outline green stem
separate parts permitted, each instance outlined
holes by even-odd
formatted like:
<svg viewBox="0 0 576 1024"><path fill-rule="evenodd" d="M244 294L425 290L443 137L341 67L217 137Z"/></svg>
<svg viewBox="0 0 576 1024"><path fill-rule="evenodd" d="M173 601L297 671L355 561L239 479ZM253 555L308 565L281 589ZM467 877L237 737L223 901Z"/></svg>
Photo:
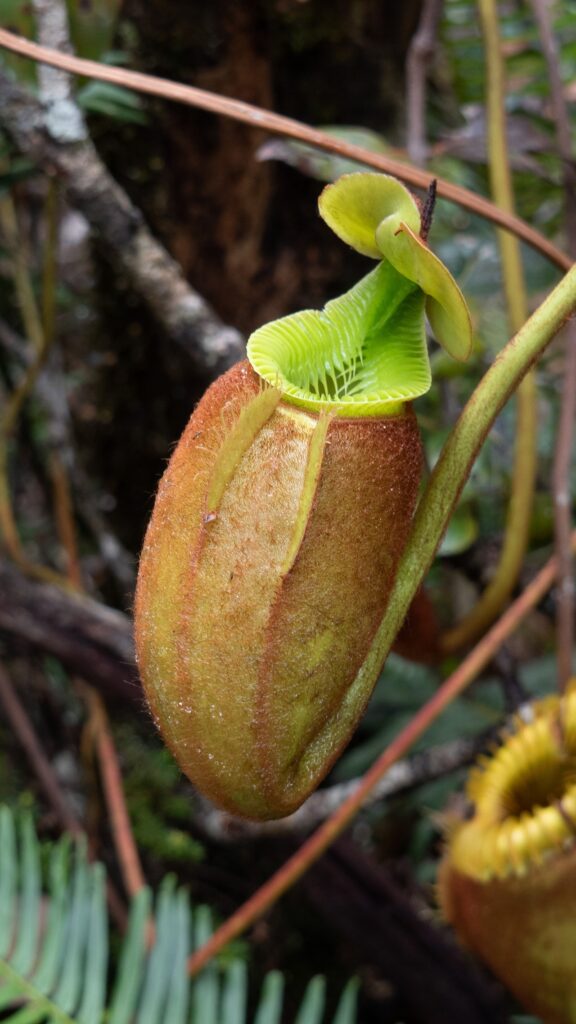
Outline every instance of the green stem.
<svg viewBox="0 0 576 1024"><path fill-rule="evenodd" d="M518 578L528 544L536 475L537 449L536 441L537 421L535 374L529 372L518 389L516 435L511 490L501 555L493 578L477 603L461 622L442 637L442 647L447 654L456 651L474 641L496 618L510 597ZM478 0L485 47L487 82L486 96L489 168L492 196L497 205L511 214L515 212L513 187L507 148L505 105L505 72L495 0ZM499 230L498 235L510 331L518 331L527 318L527 302L519 242L517 238L505 231Z"/></svg>
<svg viewBox="0 0 576 1024"><path fill-rule="evenodd" d="M495 419L507 400L553 337L576 307L576 267L575 265L499 355L477 387L446 442L418 508L410 538L399 567L396 581L386 613L361 672L375 680L406 615L412 599L433 559L470 470Z"/></svg>

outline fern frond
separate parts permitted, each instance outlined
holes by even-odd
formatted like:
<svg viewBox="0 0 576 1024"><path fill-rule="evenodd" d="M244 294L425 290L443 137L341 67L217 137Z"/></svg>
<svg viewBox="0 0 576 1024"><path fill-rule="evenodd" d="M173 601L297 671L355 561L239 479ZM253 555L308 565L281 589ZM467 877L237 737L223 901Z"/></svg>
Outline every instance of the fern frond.
<svg viewBox="0 0 576 1024"><path fill-rule="evenodd" d="M116 977L109 994L109 929L106 906L105 873L102 864L88 864L85 843L73 844L67 837L48 850L47 872L42 872L43 853L30 814L16 818L9 808L0 806L0 1011L4 1024L132 1024L248 1024L248 974L246 962L236 955L224 964L211 963L193 983L188 977L187 963L191 950L204 944L213 931L211 911L206 907L192 908L186 890L178 889L174 879L168 876L161 885L154 907L150 890L144 889L132 903L127 932L120 952ZM267 974L252 1024L281 1024L285 980L280 971ZM317 976L307 986L295 1024L324 1024L325 979ZM345 988L332 1024L356 1024L356 982L352 982ZM147 947L153 924L154 943Z"/></svg>

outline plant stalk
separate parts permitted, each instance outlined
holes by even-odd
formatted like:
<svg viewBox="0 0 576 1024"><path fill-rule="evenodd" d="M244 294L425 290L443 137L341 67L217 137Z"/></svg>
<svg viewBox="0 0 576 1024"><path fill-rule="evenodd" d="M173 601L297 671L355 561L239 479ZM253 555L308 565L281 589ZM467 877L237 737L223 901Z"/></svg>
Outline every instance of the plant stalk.
<svg viewBox="0 0 576 1024"><path fill-rule="evenodd" d="M537 394L535 373L530 371L519 386L517 397L517 417L511 490L501 554L493 578L477 603L458 625L444 634L440 642L445 653L453 653L473 642L496 618L508 600L517 581L528 545L536 476L537 448ZM511 214L515 212L513 187L508 154L505 105L505 69L495 0L479 0L479 9L485 45L487 84L486 108L487 116L489 167L492 197L497 204ZM512 332L518 332L527 317L527 301L519 241L515 237L499 229L498 236L509 325Z"/></svg>
<svg viewBox="0 0 576 1024"><path fill-rule="evenodd" d="M555 546L560 566L557 589L557 667L559 692L564 691L573 673L573 658L575 633L574 610L575 603L574 560L570 545L570 536L572 524L572 502L570 492L570 475L576 414L576 323L570 322L564 333L565 362L563 371L562 394L552 477L555 529ZM573 159L570 115L560 72L560 53L553 30L551 11L548 0L532 0L532 6L539 30L540 40L549 75L551 113L555 128L557 149L562 161L564 186L565 235L570 256L576 255L576 167Z"/></svg>

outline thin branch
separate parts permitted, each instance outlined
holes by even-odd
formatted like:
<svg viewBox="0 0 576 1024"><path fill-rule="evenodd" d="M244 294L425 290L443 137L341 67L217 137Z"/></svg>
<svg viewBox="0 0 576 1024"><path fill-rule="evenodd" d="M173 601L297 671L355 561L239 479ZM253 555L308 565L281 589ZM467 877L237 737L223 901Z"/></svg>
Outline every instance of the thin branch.
<svg viewBox="0 0 576 1024"><path fill-rule="evenodd" d="M535 374L532 370L522 381L517 393L516 424L511 488L501 552L493 577L478 601L465 618L441 637L441 645L446 653L454 653L474 642L496 618L511 596L518 579L528 544L536 476L537 452L537 395ZM507 141L505 106L505 68L498 19L496 0L478 0L486 60L486 98L489 171L492 195L498 206L514 214L514 196ZM519 241L513 236L499 229L498 236L510 332L518 332L527 318L527 301Z"/></svg>
<svg viewBox="0 0 576 1024"><path fill-rule="evenodd" d="M308 869L343 831L358 812L374 788L388 771L424 733L453 700L470 684L490 661L499 648L532 608L536 606L552 585L558 569L557 559L554 555L524 591L434 695L418 712L368 771L356 789L337 810L262 887L227 920L215 932L208 942L190 957L188 965L190 974L196 974L229 942L240 935L268 910ZM576 531L571 542L576 546Z"/></svg>
<svg viewBox="0 0 576 1024"><path fill-rule="evenodd" d="M108 716L103 702L97 693L84 683L81 687L90 709L91 724L103 786L106 803L108 809L116 851L126 891L133 898L146 884L133 834L123 788L122 776L117 752L109 725Z"/></svg>
<svg viewBox="0 0 576 1024"><path fill-rule="evenodd" d="M187 86L161 78L59 53L0 29L0 45L31 59L64 69L72 73L118 84L138 91L195 107L280 135L290 137L392 175L418 188L427 189L432 178L429 174L400 161L335 138L291 118L276 114L250 104L218 95L192 86ZM438 178L438 194L512 232L546 256L559 268L568 270L573 262L539 232L520 219L500 209L488 200L466 189ZM44 163L49 154L38 135L42 122L37 104L4 73L0 73L0 86L3 91L2 120L22 150Z"/></svg>
<svg viewBox="0 0 576 1024"><path fill-rule="evenodd" d="M60 587L31 581L6 560L0 559L0 630L21 643L51 654L63 662L71 673L89 680L104 694L137 708L140 713L144 713L144 701L135 666L131 622L127 616L92 599L65 591Z"/></svg>
<svg viewBox="0 0 576 1024"><path fill-rule="evenodd" d="M226 813L207 803L196 820L205 833L220 842L235 842L239 840L281 835L297 835L309 832L332 814L358 789L359 779L333 785L314 792L296 812L281 820L262 822L250 822ZM407 791L425 783L445 777L471 762L480 749L480 742L476 739L460 739L438 746L432 747L405 760L397 762L372 790L365 802L364 807Z"/></svg>
<svg viewBox="0 0 576 1024"><path fill-rule="evenodd" d="M49 133L52 137L70 143L83 141L88 137L82 113L72 95L70 77L65 71L41 64L38 69L39 96L46 110L46 122ZM69 33L66 5L52 0L31 0L35 16L38 40L41 44L70 54L73 52Z"/></svg>
<svg viewBox="0 0 576 1024"><path fill-rule="evenodd" d="M549 0L530 0L538 26L542 50L546 61L550 91L551 106L558 150L563 162L563 173L565 193L565 230L568 252L573 258L576 253L576 170L569 113L564 94L564 86L560 75L561 57L552 27Z"/></svg>
<svg viewBox="0 0 576 1024"><path fill-rule="evenodd" d="M39 739L24 707L19 698L6 670L0 664L0 700L7 718L25 753L38 780L62 827L67 831L77 836L83 834L83 829L68 805L55 772L43 749Z"/></svg>
<svg viewBox="0 0 576 1024"><path fill-rule="evenodd" d="M64 550L66 559L66 573L72 587L77 590L83 590L82 572L80 564L72 498L69 479L62 459L57 451L53 450L48 455L48 471L52 488L54 512L58 536Z"/></svg>
<svg viewBox="0 0 576 1024"><path fill-rule="evenodd" d="M561 404L552 478L556 551L560 566L557 590L557 632L558 680L560 691L564 690L573 672L573 656L575 636L574 613L574 563L570 546L570 535L572 524L570 485L570 470L576 414L576 326L572 321L564 331L565 355ZM548 0L532 0L532 6L539 29L540 39L548 70L553 121L555 126L557 147L563 161L565 220L568 253L572 256L576 256L576 167L573 154L570 120L559 71L560 55L552 27Z"/></svg>
<svg viewBox="0 0 576 1024"><path fill-rule="evenodd" d="M37 778L38 782L54 811L63 829L78 838L85 834L85 830L68 805L55 772L45 753L24 707L6 671L0 663L0 699L8 720L24 751ZM107 901L114 919L123 933L126 929L127 915L123 904L112 882L107 879Z"/></svg>
<svg viewBox="0 0 576 1024"><path fill-rule="evenodd" d="M425 166L428 154L425 123L426 97L426 82L427 74L434 51L439 23L443 7L444 0L424 0L417 31L412 38L406 59L406 132L407 150L411 161L417 166Z"/></svg>
<svg viewBox="0 0 576 1024"><path fill-rule="evenodd" d="M557 440L555 451L553 471L553 488L555 531L555 546L560 568L557 591L557 667L559 688L563 691L573 674L574 640L575 636L574 613L574 559L570 544L570 536L572 525L570 482L570 472L576 411L576 323L571 321L564 332L565 349L564 380Z"/></svg>

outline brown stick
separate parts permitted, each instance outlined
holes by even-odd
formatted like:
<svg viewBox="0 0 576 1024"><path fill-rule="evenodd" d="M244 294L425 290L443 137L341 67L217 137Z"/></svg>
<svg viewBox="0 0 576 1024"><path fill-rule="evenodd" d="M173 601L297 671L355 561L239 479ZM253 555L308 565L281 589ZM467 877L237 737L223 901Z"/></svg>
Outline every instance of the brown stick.
<svg viewBox="0 0 576 1024"><path fill-rule="evenodd" d="M49 652L61 660L71 673L87 679L99 688L103 694L130 703L143 711L144 701L134 662L131 622L127 616L92 599L66 592L54 585L34 583L7 561L0 559L0 628L10 636L42 651Z"/></svg>
<svg viewBox="0 0 576 1024"><path fill-rule="evenodd" d="M418 166L424 166L428 153L425 125L426 93L426 78L429 65L433 56L439 22L444 0L424 0L418 28L411 41L406 62L406 138L408 155L413 163Z"/></svg>
<svg viewBox="0 0 576 1024"><path fill-rule="evenodd" d="M33 769L38 781L63 828L76 836L83 834L82 827L68 806L55 772L43 749L39 739L5 669L0 664L0 698L7 717Z"/></svg>
<svg viewBox="0 0 576 1024"><path fill-rule="evenodd" d="M190 973L195 975L229 942L241 934L269 909L308 869L343 831L363 805L367 797L387 771L420 737L445 708L458 696L490 661L495 652L552 585L558 570L557 558L553 556L517 600L510 607L433 696L410 721L364 776L357 789L338 809L262 887L216 930L208 942L191 956L188 963ZM576 546L576 531L571 542Z"/></svg>
<svg viewBox="0 0 576 1024"><path fill-rule="evenodd" d="M431 175L400 161L335 138L291 118L270 112L247 103L153 76L66 55L21 38L0 28L0 45L29 58L81 75L113 83L212 112L273 133L290 137L393 175L414 186L425 190L430 186ZM438 179L438 195L480 215L521 238L551 260L559 268L568 270L573 262L546 238L519 218L501 210L487 199L442 179ZM12 134L21 139L25 135L37 134L39 110L4 74L0 74L0 80L6 95L2 117ZM29 124L17 123L24 121L25 106L28 110ZM58 167L58 151L51 151Z"/></svg>
<svg viewBox="0 0 576 1024"><path fill-rule="evenodd" d="M563 163L563 175L565 191L565 209L566 213L565 228L568 252L573 258L576 250L576 165L573 151L570 118L564 94L564 87L560 74L560 55L556 39L553 33L549 0L532 0L532 6L538 27L543 54L546 60L550 89L550 98L558 151Z"/></svg>
<svg viewBox="0 0 576 1024"><path fill-rule="evenodd" d="M559 425L555 451L552 482L553 488L555 528L555 547L559 565L557 593L557 670L559 689L563 692L573 673L573 660L575 631L574 624L574 563L570 540L572 525L570 485L570 471L576 410L576 323L572 320L564 330L565 350L564 378Z"/></svg>
<svg viewBox="0 0 576 1024"><path fill-rule="evenodd" d="M16 734L36 775L38 782L57 816L62 828L78 838L84 835L84 829L68 806L55 773L43 750L41 743L20 700L4 668L0 664L0 698L7 716ZM107 898L111 913L121 931L125 931L127 920L126 911L112 882L107 880Z"/></svg>
<svg viewBox="0 0 576 1024"><path fill-rule="evenodd" d="M576 323L570 321L564 332L565 360L560 414L552 477L556 552L559 562L557 594L557 668L559 689L564 691L573 671L573 656L575 635L574 616L574 566L570 542L572 523L570 487L570 470L576 412ZM570 121L559 71L559 52L552 28L549 5L546 0L531 0L539 31L540 39L549 74L551 104L558 150L562 159L565 196L565 221L568 252L573 258L576 254L576 168L573 157Z"/></svg>
<svg viewBox="0 0 576 1024"><path fill-rule="evenodd" d="M146 884L133 834L123 788L122 776L117 751L109 725L106 709L100 697L91 687L83 685L82 690L90 708L91 720L106 803L110 817L114 842L126 891L133 898Z"/></svg>
<svg viewBox="0 0 576 1024"><path fill-rule="evenodd" d="M48 470L52 486L54 511L58 536L65 552L67 576L74 589L81 591L83 586L82 575L79 558L73 506L68 476L58 452L52 449L48 457Z"/></svg>

